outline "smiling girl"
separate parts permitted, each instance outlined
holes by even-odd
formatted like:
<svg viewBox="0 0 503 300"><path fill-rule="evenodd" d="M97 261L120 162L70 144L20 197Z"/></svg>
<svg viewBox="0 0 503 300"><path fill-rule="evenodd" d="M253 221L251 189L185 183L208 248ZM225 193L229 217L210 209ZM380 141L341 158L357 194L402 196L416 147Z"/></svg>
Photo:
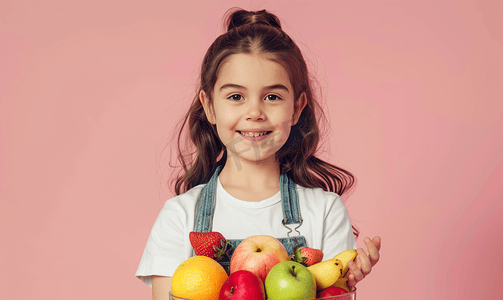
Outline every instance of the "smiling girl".
<svg viewBox="0 0 503 300"><path fill-rule="evenodd" d="M136 275L145 282L152 285L154 299L167 299L170 286L170 278L178 265L193 255L189 239L189 232L219 231L233 246L251 235L270 235L281 241L290 255L295 246L306 246L322 250L328 259L347 249L356 249L355 237L358 233L352 226L340 196L351 188L355 178L348 172L316 157L320 135L318 124L319 109L313 94L306 64L298 47L282 29L278 17L263 10L255 12L239 10L233 12L227 20L228 31L217 38L207 51L202 65L200 88L184 120L181 134L186 129L196 150L193 156L178 152L184 170L176 181L175 189L178 196L166 202L153 227ZM366 250L359 248L356 263L351 263L347 281L352 288L369 273L379 258L380 237L365 238ZM228 272L228 260L222 264Z"/></svg>

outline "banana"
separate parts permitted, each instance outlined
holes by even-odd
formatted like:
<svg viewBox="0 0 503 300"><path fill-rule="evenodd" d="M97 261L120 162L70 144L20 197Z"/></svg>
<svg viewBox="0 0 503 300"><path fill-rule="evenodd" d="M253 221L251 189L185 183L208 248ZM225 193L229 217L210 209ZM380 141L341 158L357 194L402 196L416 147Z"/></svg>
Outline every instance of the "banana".
<svg viewBox="0 0 503 300"><path fill-rule="evenodd" d="M348 279L346 278L341 277L332 285L344 289L349 292L349 288L347 284Z"/></svg>
<svg viewBox="0 0 503 300"><path fill-rule="evenodd" d="M348 249L338 254L331 259L331 260L336 259L340 260L342 262L343 266L342 273L341 277L344 277L348 271L348 262L353 260L355 259L357 255L357 251L354 249Z"/></svg>
<svg viewBox="0 0 503 300"><path fill-rule="evenodd" d="M315 279L317 288L317 290L321 290L326 288L334 284L337 280L337 279L341 277L343 265L339 259L332 259L323 261L307 267Z"/></svg>

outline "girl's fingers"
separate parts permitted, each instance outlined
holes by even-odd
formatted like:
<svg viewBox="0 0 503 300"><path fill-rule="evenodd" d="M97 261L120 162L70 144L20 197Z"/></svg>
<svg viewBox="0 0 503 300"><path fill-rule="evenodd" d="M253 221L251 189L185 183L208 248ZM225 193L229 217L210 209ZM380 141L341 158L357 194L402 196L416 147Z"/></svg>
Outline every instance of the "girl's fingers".
<svg viewBox="0 0 503 300"><path fill-rule="evenodd" d="M372 264L368 256L363 249L359 248L360 249L357 249L358 254L357 258L360 262L360 268L361 272L363 275L364 276L368 275L371 271L372 267Z"/></svg>
<svg viewBox="0 0 503 300"><path fill-rule="evenodd" d="M381 238L379 236L375 236L372 240L373 243L380 252L381 246Z"/></svg>
<svg viewBox="0 0 503 300"><path fill-rule="evenodd" d="M355 260L348 262L349 271L347 275L348 283L347 283L351 290L353 290L357 283L363 279L367 275L371 272L372 268L378 261L380 257L379 253L381 246L381 240L379 236L375 236L372 240L367 237L364 241L366 245L367 249L359 248L357 250L357 256Z"/></svg>
<svg viewBox="0 0 503 300"><path fill-rule="evenodd" d="M372 241L367 236L364 241L367 247L367 251L366 253L369 258L372 267L373 266L378 262L378 261L380 257L379 251L380 245L380 239L379 237L375 237Z"/></svg>
<svg viewBox="0 0 503 300"><path fill-rule="evenodd" d="M356 287L356 282L354 278L354 275L353 274L349 274L347 284L348 286L350 291L354 290L355 285Z"/></svg>
<svg viewBox="0 0 503 300"><path fill-rule="evenodd" d="M349 276L350 278L352 274L353 275L355 284L360 281L364 278L364 276L360 269L358 268L357 264L352 261L349 261L348 263L349 271L351 272Z"/></svg>
<svg viewBox="0 0 503 300"><path fill-rule="evenodd" d="M361 270L362 266L362 261L358 258L358 254L354 261L355 262L358 269ZM358 252L359 250L357 249L357 253L360 253Z"/></svg>

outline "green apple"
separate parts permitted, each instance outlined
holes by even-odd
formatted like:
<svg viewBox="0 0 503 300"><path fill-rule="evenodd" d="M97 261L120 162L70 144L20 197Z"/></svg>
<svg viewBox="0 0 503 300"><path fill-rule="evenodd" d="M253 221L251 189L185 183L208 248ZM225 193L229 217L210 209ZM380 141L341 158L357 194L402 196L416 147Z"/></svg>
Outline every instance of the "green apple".
<svg viewBox="0 0 503 300"><path fill-rule="evenodd" d="M286 261L276 264L269 272L265 280L265 285L266 295L268 300L285 300L316 299L316 282L310 271L306 267L299 263L292 261Z"/></svg>

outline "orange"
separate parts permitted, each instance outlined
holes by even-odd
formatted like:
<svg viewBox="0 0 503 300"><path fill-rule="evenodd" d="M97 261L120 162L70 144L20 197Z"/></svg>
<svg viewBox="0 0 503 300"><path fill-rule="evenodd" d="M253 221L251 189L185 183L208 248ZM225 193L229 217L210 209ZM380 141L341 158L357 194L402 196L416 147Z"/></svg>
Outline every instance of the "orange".
<svg viewBox="0 0 503 300"><path fill-rule="evenodd" d="M174 296L196 300L218 300L220 289L228 276L223 267L218 262L211 258L204 256L193 256L180 264L175 271L172 277L171 284L171 291Z"/></svg>

